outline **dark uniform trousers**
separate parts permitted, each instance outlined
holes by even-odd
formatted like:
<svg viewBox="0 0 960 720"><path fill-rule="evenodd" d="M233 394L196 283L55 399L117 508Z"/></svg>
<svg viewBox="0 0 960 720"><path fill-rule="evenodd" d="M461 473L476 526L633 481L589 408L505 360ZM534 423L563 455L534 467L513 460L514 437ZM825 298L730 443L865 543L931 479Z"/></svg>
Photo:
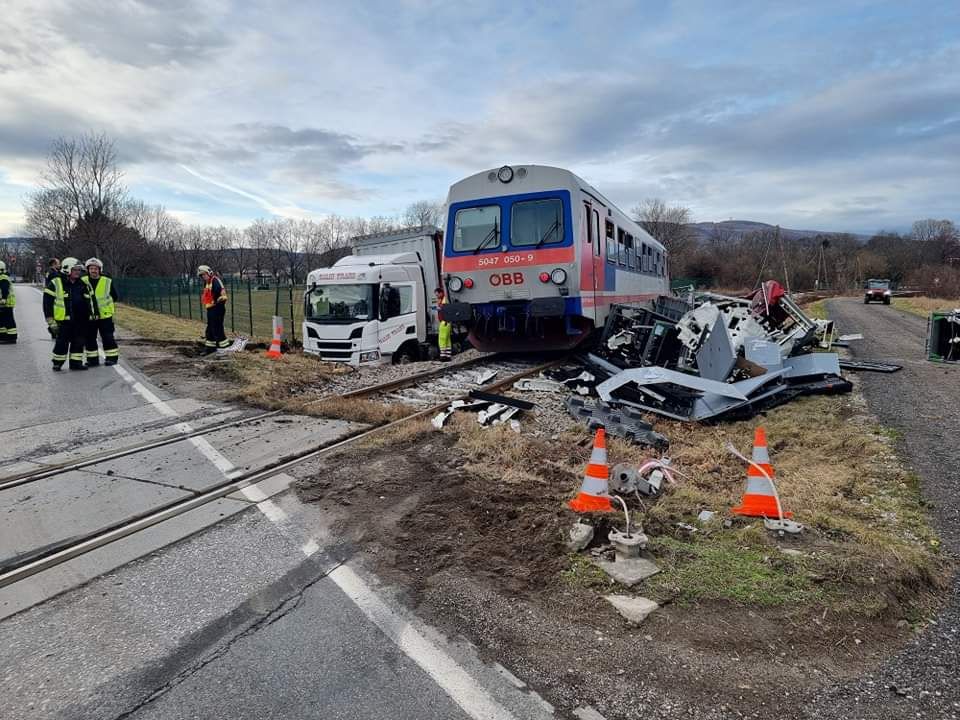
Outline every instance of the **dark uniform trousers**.
<svg viewBox="0 0 960 720"><path fill-rule="evenodd" d="M14 315L14 308L8 307L0 307L0 343L17 343L18 333Z"/></svg>
<svg viewBox="0 0 960 720"><path fill-rule="evenodd" d="M85 343L86 361L89 366L96 366L100 363L98 348L98 334L102 343L106 365L115 365L119 357L119 351L115 336L115 329L113 317L104 319L91 319L87 324Z"/></svg>
<svg viewBox="0 0 960 720"><path fill-rule="evenodd" d="M224 326L226 308L224 303L218 302L206 310L207 320L205 336L205 345L208 350L229 347L230 343L226 337Z"/></svg>
<svg viewBox="0 0 960 720"><path fill-rule="evenodd" d="M70 319L59 322L57 335L52 353L54 366L61 367L69 358L69 368L74 369L83 367L85 355L85 344L88 326L88 321Z"/></svg>

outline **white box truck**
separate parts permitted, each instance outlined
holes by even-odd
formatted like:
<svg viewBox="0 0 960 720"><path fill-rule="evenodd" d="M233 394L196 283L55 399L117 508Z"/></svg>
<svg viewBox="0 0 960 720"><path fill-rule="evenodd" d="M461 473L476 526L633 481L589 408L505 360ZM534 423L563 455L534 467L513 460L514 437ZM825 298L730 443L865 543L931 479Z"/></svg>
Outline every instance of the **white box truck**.
<svg viewBox="0 0 960 720"><path fill-rule="evenodd" d="M304 299L303 350L328 361L343 362L353 365L390 362L404 363L437 357L438 316L434 290L440 286L441 231L434 227L418 227L399 231L354 238L351 248L352 254L339 260L331 267L313 270L308 275Z"/></svg>

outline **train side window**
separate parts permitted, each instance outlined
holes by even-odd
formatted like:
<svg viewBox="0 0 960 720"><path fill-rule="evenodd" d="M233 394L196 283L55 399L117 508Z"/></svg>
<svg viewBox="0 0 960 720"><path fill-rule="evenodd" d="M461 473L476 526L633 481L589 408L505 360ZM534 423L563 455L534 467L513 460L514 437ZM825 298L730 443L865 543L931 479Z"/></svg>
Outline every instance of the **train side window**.
<svg viewBox="0 0 960 720"><path fill-rule="evenodd" d="M618 235L617 239L618 253L618 261L619 265L624 266L626 265L626 261L625 232L621 229L619 227L617 231Z"/></svg>
<svg viewBox="0 0 960 720"><path fill-rule="evenodd" d="M585 239L588 244L593 244L596 238L593 231L591 212L591 208L589 204L585 203L584 205L585 215Z"/></svg>
<svg viewBox="0 0 960 720"><path fill-rule="evenodd" d="M662 276L662 255L658 250L656 253L656 273L658 276Z"/></svg>
<svg viewBox="0 0 960 720"><path fill-rule="evenodd" d="M636 269L636 249L634 239L630 234L626 234L625 238L626 256L626 266L630 269Z"/></svg>
<svg viewBox="0 0 960 720"><path fill-rule="evenodd" d="M606 247L606 258L608 263L616 264L617 260L617 247L615 239L615 234L614 225L608 219L605 223Z"/></svg>
<svg viewBox="0 0 960 720"><path fill-rule="evenodd" d="M593 237L597 240L594 244L594 253L598 258L600 255L600 231L599 214L597 210L593 210L592 214L593 218Z"/></svg>

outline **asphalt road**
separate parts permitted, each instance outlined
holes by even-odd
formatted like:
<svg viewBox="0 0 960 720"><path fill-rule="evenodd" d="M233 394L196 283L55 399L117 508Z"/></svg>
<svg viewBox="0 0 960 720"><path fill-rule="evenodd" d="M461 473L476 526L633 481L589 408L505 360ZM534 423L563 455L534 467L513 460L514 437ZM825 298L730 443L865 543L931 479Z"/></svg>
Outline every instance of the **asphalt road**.
<svg viewBox="0 0 960 720"><path fill-rule="evenodd" d="M452 719L478 717L502 720L552 717L537 695L519 687L477 656L472 648L440 637L392 600L391 591L350 569L351 550L319 530L319 521L287 491L283 475L55 569L0 590L0 718L393 718ZM1 349L0 477L170 434L173 425L211 426L249 412L191 398L169 399L123 360L121 372L103 367L81 372L52 373L39 292L19 286L17 314L21 343ZM304 417L213 432L200 443L185 442L0 492L0 561L94 530L172 498L187 497L224 478L224 473L254 469L288 452L336 438L351 428L344 423Z"/></svg>
<svg viewBox="0 0 960 720"><path fill-rule="evenodd" d="M945 548L955 559L960 556L960 365L942 365L925 361L926 320L884 305L863 305L862 300L838 299L828 302L829 316L837 322L841 333L863 332L864 340L850 342L852 358L891 361L904 366L897 374L859 373L859 379L869 407L884 425L899 431L898 452L919 475L924 498L932 504L931 511ZM948 604L938 617L908 646L871 675L843 685L810 703L806 710L810 717L875 719L900 717L940 719L960 717L960 578L955 576Z"/></svg>

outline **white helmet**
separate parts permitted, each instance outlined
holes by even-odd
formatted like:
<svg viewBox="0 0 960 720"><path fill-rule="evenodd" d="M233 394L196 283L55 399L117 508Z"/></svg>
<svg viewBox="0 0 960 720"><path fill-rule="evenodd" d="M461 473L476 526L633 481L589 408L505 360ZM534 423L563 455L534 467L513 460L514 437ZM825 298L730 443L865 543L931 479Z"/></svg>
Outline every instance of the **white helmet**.
<svg viewBox="0 0 960 720"><path fill-rule="evenodd" d="M198 275L207 274L212 274L211 268L207 265L199 265L197 272Z"/></svg>
<svg viewBox="0 0 960 720"><path fill-rule="evenodd" d="M100 271L103 272L103 262L95 257L90 257L84 264L87 269L92 265L97 266Z"/></svg>
<svg viewBox="0 0 960 720"><path fill-rule="evenodd" d="M69 273L74 267L78 267L83 271L83 266L77 258L73 257L68 257L63 259L61 263L61 272L65 273Z"/></svg>
<svg viewBox="0 0 960 720"><path fill-rule="evenodd" d="M5 262L1 261L0 262L0 273L5 273L6 271L6 266Z"/></svg>

